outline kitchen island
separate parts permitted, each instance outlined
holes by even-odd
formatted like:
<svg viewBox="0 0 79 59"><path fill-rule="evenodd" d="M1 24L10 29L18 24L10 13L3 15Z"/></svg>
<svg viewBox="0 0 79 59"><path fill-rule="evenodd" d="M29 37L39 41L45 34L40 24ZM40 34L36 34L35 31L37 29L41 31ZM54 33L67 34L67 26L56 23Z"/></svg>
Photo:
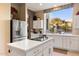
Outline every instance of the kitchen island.
<svg viewBox="0 0 79 59"><path fill-rule="evenodd" d="M20 41L12 43L10 43L8 44L10 51L9 55L12 56L48 56L52 55L53 51L53 42L52 38L48 38L47 40L43 41L36 41L27 39Z"/></svg>

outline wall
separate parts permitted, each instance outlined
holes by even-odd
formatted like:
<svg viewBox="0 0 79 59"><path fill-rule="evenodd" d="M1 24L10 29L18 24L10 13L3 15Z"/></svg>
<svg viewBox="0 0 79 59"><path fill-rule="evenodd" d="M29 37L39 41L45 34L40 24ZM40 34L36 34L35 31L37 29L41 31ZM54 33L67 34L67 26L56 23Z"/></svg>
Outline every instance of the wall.
<svg viewBox="0 0 79 59"><path fill-rule="evenodd" d="M31 36L31 30L33 27L33 16L36 14L32 11L30 10L26 10L28 11L28 37L30 40Z"/></svg>
<svg viewBox="0 0 79 59"><path fill-rule="evenodd" d="M76 26L76 22L77 18L76 20L75 16L77 12L78 10L79 12L79 3L75 3L73 6L73 21L72 25L73 25L72 33L75 34L79 35L79 29L75 28Z"/></svg>
<svg viewBox="0 0 79 59"><path fill-rule="evenodd" d="M44 18L44 12L43 11L39 11L35 13L36 16L41 18L42 21Z"/></svg>
<svg viewBox="0 0 79 59"><path fill-rule="evenodd" d="M29 10L28 11L28 19L29 17L28 21L30 21L30 25L31 25L30 27L32 30L33 26L33 17L35 14L33 11Z"/></svg>
<svg viewBox="0 0 79 59"><path fill-rule="evenodd" d="M8 50L7 44L9 43L10 37L10 4L8 3L9 4L6 3L4 4L0 4L0 55L7 55L8 53L7 54Z"/></svg>
<svg viewBox="0 0 79 59"><path fill-rule="evenodd" d="M25 4L23 3L13 3L10 5L18 10L17 19L19 20L23 20L24 22L25 18Z"/></svg>
<svg viewBox="0 0 79 59"><path fill-rule="evenodd" d="M25 4L21 4L20 7L19 12L20 12L19 16L20 20L25 20Z"/></svg>
<svg viewBox="0 0 79 59"><path fill-rule="evenodd" d="M8 20L0 20L0 55L7 55L8 53L8 46L7 46L9 42L10 38L10 21Z"/></svg>
<svg viewBox="0 0 79 59"><path fill-rule="evenodd" d="M0 20L10 20L10 4L4 3L0 3Z"/></svg>
<svg viewBox="0 0 79 59"><path fill-rule="evenodd" d="M18 20L20 13L19 15L19 11L20 7L19 9L19 4L15 3L11 3L11 7L14 7L18 12L17 16L16 17Z"/></svg>

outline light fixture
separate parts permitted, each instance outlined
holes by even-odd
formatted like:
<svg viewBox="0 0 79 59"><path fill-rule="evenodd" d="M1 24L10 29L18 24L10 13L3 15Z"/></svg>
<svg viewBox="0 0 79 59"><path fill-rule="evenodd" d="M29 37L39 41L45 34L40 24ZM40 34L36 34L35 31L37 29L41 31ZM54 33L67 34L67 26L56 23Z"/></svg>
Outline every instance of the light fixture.
<svg viewBox="0 0 79 59"><path fill-rule="evenodd" d="M40 3L40 7L41 6L44 4Z"/></svg>
<svg viewBox="0 0 79 59"><path fill-rule="evenodd" d="M57 5L54 5L53 7L54 9L52 10L58 10L62 8Z"/></svg>
<svg viewBox="0 0 79 59"><path fill-rule="evenodd" d="M53 5L53 7L57 7L57 5Z"/></svg>

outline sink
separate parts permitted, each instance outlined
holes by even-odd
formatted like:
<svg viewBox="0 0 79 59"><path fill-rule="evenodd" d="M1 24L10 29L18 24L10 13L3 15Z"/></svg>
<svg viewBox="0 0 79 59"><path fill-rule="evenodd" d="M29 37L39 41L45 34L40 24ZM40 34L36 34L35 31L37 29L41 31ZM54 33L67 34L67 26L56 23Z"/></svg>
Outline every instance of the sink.
<svg viewBox="0 0 79 59"><path fill-rule="evenodd" d="M46 38L42 37L36 37L38 38L33 38L30 40L40 41L44 41L48 39L46 36Z"/></svg>

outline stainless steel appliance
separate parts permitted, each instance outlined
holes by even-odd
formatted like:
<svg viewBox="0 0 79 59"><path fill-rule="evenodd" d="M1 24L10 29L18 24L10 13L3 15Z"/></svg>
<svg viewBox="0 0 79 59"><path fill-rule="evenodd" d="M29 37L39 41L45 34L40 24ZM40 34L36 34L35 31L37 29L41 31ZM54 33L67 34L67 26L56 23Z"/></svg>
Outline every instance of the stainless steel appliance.
<svg viewBox="0 0 79 59"><path fill-rule="evenodd" d="M10 42L14 42L22 40L26 38L26 22L24 21L22 21L14 19L12 20L11 21L11 37Z"/></svg>

